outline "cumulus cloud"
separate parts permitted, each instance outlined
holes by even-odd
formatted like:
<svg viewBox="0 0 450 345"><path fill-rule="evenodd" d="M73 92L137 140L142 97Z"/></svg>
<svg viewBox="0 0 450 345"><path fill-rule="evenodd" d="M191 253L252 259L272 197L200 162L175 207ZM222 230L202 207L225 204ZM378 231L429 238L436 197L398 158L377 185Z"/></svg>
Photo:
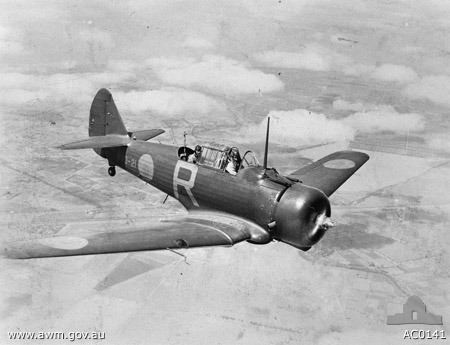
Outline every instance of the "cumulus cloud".
<svg viewBox="0 0 450 345"><path fill-rule="evenodd" d="M393 64L382 64L374 69L369 76L374 79L390 82L398 82L402 83L411 82L419 78L415 71L411 68L406 66Z"/></svg>
<svg viewBox="0 0 450 345"><path fill-rule="evenodd" d="M115 61L110 64L108 72L100 73L59 74L43 75L16 73L0 73L0 106L5 110L12 110L23 107L28 102L49 100L49 104L57 105L63 103L70 103L85 107L89 105L98 89L102 87L113 87L118 84L134 77L133 73L127 72L133 70L133 65L125 61ZM190 118L191 119L210 119L215 121L230 122L234 119L227 111L225 104L201 93L174 87L168 87L158 90L148 91L112 92L120 110L125 109L133 113L142 114L148 112L161 116Z"/></svg>
<svg viewBox="0 0 450 345"><path fill-rule="evenodd" d="M359 101L355 102L348 101L340 98L333 101L333 109L338 110L342 110L350 112L369 112L373 111L383 113L398 113L392 105L382 104L376 104L368 102Z"/></svg>
<svg viewBox="0 0 450 345"><path fill-rule="evenodd" d="M349 116L342 120L342 124L346 124L359 132L366 132L389 131L395 132L414 131L419 131L424 129L425 122L422 115L414 113L409 113L401 114L393 110L391 111L378 111L358 112Z"/></svg>
<svg viewBox="0 0 450 345"><path fill-rule="evenodd" d="M388 131L400 133L407 131L421 131L424 127L424 120L423 116L413 113L408 113L402 114L397 112L391 106L378 106L379 110L374 110L363 112L357 112L342 119L332 119L323 114L316 113L303 109L297 109L289 111L271 111L268 115L271 119L271 137L273 137L273 142L283 145L291 146L294 144L302 145L306 144L311 145L352 140L357 133L373 133L383 131ZM266 129L267 117L260 124L249 126L246 130L246 137L256 140L263 138ZM364 108L363 103L356 103L353 109L360 109Z"/></svg>
<svg viewBox="0 0 450 345"><path fill-rule="evenodd" d="M403 90L403 94L412 99L424 99L440 104L450 107L450 77L443 75L433 75L424 77L414 83L409 85Z"/></svg>
<svg viewBox="0 0 450 345"><path fill-rule="evenodd" d="M252 58L258 63L264 66L276 68L301 69L315 71L337 71L347 75L356 76L366 75L373 79L388 82L408 83L417 80L418 76L412 68L406 66L386 63L376 67L376 66L362 62L356 61L348 56L341 54L334 50L318 44L308 44L298 52L288 52L275 50L269 51L264 51L253 55Z"/></svg>
<svg viewBox="0 0 450 345"><path fill-rule="evenodd" d="M169 84L183 87L203 89L216 94L248 94L261 92L266 93L283 90L284 85L280 79L273 75L264 73L258 70L249 68L240 62L220 56L207 54L199 61L192 59L179 59L153 58L146 61L155 71L161 80Z"/></svg>
<svg viewBox="0 0 450 345"><path fill-rule="evenodd" d="M71 74L59 73L48 75L17 73L0 73L0 105L10 106L9 107L20 106L26 102L36 100L51 99L53 103L62 102L71 102L79 104L85 104L91 100L97 89L114 85L131 77L131 74L122 72L88 73Z"/></svg>
<svg viewBox="0 0 450 345"><path fill-rule="evenodd" d="M328 71L331 67L331 59L322 54L316 49L312 47L307 47L301 52L264 51L253 56L254 60L265 66L279 68L302 69L317 71Z"/></svg>
<svg viewBox="0 0 450 345"><path fill-rule="evenodd" d="M153 112L158 115L171 116L187 116L191 118L214 116L218 113L225 114L226 108L224 104L216 100L201 93L172 87L168 87L160 90L123 92L115 93L114 96L118 104L120 103L135 113ZM225 121L227 119L222 116Z"/></svg>
<svg viewBox="0 0 450 345"><path fill-rule="evenodd" d="M274 50L272 51L266 51L253 55L253 59L258 63L264 66L278 68L301 69L315 71L328 71L332 70L340 72L347 75L359 75L368 74L374 70L374 66L358 62L348 57L333 50L317 44L308 44L298 52L287 52Z"/></svg>
<svg viewBox="0 0 450 345"><path fill-rule="evenodd" d="M338 99L333 102L333 108L339 110L346 110L354 113L341 120L344 123L361 132L391 131L395 132L414 131L420 131L424 129L425 124L425 120L422 115L415 113L398 113L395 108L389 105L368 103L364 102L350 102L342 99Z"/></svg>
<svg viewBox="0 0 450 345"><path fill-rule="evenodd" d="M271 138L271 142L287 146L309 144L315 144L349 140L353 139L355 132L352 128L344 124L337 120L329 119L323 114L314 113L304 109L297 109L289 111L271 111L268 115L271 119L270 134ZM267 118L259 124L252 125L245 129L246 138L252 138L255 140L260 140L265 137Z"/></svg>

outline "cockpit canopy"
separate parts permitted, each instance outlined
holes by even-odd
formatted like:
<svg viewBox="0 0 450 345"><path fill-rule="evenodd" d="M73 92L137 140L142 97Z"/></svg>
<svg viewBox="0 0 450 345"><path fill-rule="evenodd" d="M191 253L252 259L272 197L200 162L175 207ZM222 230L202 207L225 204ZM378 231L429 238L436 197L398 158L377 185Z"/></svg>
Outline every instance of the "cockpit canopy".
<svg viewBox="0 0 450 345"><path fill-rule="evenodd" d="M241 162L240 169L243 169L249 167L260 167L261 165L252 151L246 151L246 152L243 157Z"/></svg>
<svg viewBox="0 0 450 345"><path fill-rule="evenodd" d="M201 155L198 161L199 165L210 167L217 169L222 170L224 169L227 161L227 155L231 149L231 147L222 144L214 143L207 143L202 145L202 150Z"/></svg>
<svg viewBox="0 0 450 345"><path fill-rule="evenodd" d="M200 155L196 163L201 166L204 166L223 171L230 159L230 155L236 155L236 160L239 165L236 169L243 169L249 167L256 167L261 165L251 151L247 151L242 159L237 148L213 142L201 144L202 150ZM188 147L180 147L178 151L179 158L187 160L188 155L195 153L194 151Z"/></svg>

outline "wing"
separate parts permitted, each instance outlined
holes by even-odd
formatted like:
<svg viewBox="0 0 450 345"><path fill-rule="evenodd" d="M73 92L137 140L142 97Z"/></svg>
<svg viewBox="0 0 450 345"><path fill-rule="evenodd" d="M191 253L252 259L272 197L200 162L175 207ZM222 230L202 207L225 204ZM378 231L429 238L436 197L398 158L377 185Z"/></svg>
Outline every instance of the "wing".
<svg viewBox="0 0 450 345"><path fill-rule="evenodd" d="M124 230L108 229L108 231L82 234L81 233L60 235L10 244L2 249L2 254L7 257L15 259L20 259L97 254L182 248L210 246L231 246L244 240L264 242L270 242L270 236L267 231L255 224L244 219L216 212L198 212L185 217L168 221L160 221L143 228Z"/></svg>
<svg viewBox="0 0 450 345"><path fill-rule="evenodd" d="M367 154L355 151L338 151L323 158L292 173L287 177L302 181L306 185L311 186L321 190L328 196L332 195L339 187L363 165L369 158Z"/></svg>

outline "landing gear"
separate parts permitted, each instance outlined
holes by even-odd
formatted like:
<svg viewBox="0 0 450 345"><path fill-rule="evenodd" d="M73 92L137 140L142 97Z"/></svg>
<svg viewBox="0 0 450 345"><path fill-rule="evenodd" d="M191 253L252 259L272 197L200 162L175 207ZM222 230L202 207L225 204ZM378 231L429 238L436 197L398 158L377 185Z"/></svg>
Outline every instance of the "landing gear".
<svg viewBox="0 0 450 345"><path fill-rule="evenodd" d="M116 171L114 166L111 166L110 168L109 166L108 173L111 177L115 176L116 172Z"/></svg>

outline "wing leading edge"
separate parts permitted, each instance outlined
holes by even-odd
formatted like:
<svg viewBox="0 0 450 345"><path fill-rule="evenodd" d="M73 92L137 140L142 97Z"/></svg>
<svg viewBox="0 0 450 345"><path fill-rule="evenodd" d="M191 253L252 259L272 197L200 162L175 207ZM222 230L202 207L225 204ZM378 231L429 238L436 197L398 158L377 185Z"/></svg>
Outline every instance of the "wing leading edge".
<svg viewBox="0 0 450 345"><path fill-rule="evenodd" d="M270 235L263 229L254 223L235 217L209 212L204 212L190 215L185 217L168 221L161 221L144 228L131 229L127 231L116 231L109 229L104 232L68 234L14 243L2 249L2 254L8 258L20 259L85 255L169 249L211 246L231 246L239 242L247 240L260 243L266 243L270 241Z"/></svg>
<svg viewBox="0 0 450 345"><path fill-rule="evenodd" d="M327 196L330 196L349 178L369 159L368 155L364 153L355 151L338 151L291 173L288 177L297 179L301 181L306 185L322 190Z"/></svg>

